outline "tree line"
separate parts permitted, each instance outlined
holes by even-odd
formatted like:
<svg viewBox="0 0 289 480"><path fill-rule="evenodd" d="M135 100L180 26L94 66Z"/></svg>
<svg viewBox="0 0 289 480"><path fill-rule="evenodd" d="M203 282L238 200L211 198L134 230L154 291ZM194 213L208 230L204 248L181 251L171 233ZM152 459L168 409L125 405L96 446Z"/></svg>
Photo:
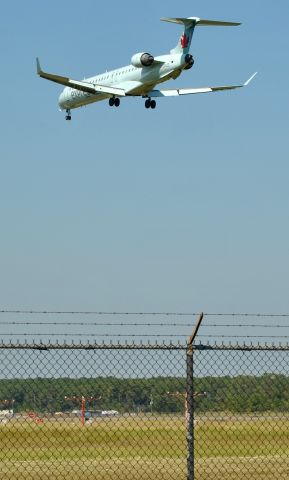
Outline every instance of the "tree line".
<svg viewBox="0 0 289 480"><path fill-rule="evenodd" d="M80 409L80 397L84 396L86 400L86 410L116 410L120 413L147 412L184 414L186 383L186 378L169 377L122 379L111 377L100 377L98 378L81 378L77 379L63 378L9 379L0 380L0 410L13 407L15 414L30 411L42 413L69 412L76 409ZM289 411L289 378L284 375L266 374L262 376L208 377L194 379L194 392L202 394L197 396L194 402L196 412L227 412L243 413L272 411L277 412ZM95 396L99 399L88 399Z"/></svg>

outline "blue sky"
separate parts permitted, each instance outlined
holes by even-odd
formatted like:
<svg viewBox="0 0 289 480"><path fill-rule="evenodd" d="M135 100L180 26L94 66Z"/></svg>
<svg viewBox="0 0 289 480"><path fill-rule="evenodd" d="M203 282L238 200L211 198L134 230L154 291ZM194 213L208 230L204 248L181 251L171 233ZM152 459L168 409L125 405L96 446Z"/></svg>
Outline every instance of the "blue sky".
<svg viewBox="0 0 289 480"><path fill-rule="evenodd" d="M143 6L127 1L108 3L61 1L42 2L29 0L2 4L0 23L2 87L0 160L1 164L0 215L1 220L0 255L1 266L0 283L2 308L25 308L145 311L215 311L289 312L289 189L288 85L289 9L288 0L243 2L221 1L148 2ZM56 106L61 86L37 78L35 70L35 57L39 56L45 70L78 79L130 63L131 55L139 51L148 51L155 55L165 53L176 44L180 31L178 26L159 22L160 16L191 16L244 22L239 28L198 28L191 47L196 61L194 68L170 85L183 87L217 85L244 82L256 69L260 73L248 88L233 92L159 100L156 111L145 111L142 99L128 99L117 109L110 109L105 102L74 111L72 122L66 122Z"/></svg>

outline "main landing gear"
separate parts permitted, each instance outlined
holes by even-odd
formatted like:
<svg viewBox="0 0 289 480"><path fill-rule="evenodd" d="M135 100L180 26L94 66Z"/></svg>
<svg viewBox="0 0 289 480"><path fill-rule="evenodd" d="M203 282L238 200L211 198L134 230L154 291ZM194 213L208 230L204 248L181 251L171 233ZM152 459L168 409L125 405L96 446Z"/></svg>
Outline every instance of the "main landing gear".
<svg viewBox="0 0 289 480"><path fill-rule="evenodd" d="M155 100L151 100L151 98L147 98L147 100L145 102L145 108L147 109L152 108L150 109L155 109L156 107L156 102Z"/></svg>
<svg viewBox="0 0 289 480"><path fill-rule="evenodd" d="M109 100L109 106L110 106L113 107L111 106L119 107L120 105L120 100L119 98L111 97Z"/></svg>
<svg viewBox="0 0 289 480"><path fill-rule="evenodd" d="M68 121L72 120L71 119L71 113L70 109L67 109L66 111L66 115L65 119Z"/></svg>

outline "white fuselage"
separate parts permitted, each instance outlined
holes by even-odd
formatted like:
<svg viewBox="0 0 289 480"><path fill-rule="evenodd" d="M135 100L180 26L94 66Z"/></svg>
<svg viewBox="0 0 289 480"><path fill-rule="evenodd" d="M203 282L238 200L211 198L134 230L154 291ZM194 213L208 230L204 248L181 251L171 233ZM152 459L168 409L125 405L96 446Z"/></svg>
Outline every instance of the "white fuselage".
<svg viewBox="0 0 289 480"><path fill-rule="evenodd" d="M134 95L146 97L151 90L153 90L156 85L171 79L176 79L181 73L186 66L185 55L181 54L171 54L169 55L163 55L155 58L156 63L149 67L137 68L132 65L129 65L115 70L107 72L85 79L84 81L91 84L123 88L130 85L136 87L127 95L136 96ZM106 99L113 95L105 93L89 93L74 89L69 87L65 87L59 98L59 105L61 109L73 109Z"/></svg>

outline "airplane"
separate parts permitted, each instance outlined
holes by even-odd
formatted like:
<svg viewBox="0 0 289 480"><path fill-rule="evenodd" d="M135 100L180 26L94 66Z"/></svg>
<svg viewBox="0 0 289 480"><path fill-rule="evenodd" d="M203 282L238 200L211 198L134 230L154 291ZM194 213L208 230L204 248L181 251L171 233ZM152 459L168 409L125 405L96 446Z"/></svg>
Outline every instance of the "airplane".
<svg viewBox="0 0 289 480"><path fill-rule="evenodd" d="M194 64L194 58L190 52L190 48L193 35L196 26L238 26L242 23L207 20L196 17L180 18L163 17L162 21L183 25L183 32L176 46L167 54L155 57L151 54L146 52L137 53L132 56L130 65L85 79L81 81L45 72L41 68L39 58L36 59L37 67L37 73L40 77L65 86L58 100L60 110L66 110L66 120L71 120L71 110L93 103L107 99L109 100L109 106L119 107L121 97L141 97L145 99L145 109L156 109L156 97L167 97L206 93L237 89L247 86L255 76L257 72L248 79L244 84L224 86L218 86L199 88L155 89L157 85L172 79L177 79L183 72L192 68Z"/></svg>

